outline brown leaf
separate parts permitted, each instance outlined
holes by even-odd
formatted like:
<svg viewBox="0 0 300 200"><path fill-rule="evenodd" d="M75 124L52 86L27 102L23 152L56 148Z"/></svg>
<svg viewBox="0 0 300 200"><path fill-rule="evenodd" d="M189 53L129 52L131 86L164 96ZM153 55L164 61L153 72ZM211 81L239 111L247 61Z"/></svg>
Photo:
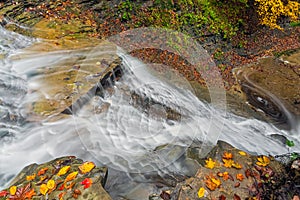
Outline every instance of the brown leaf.
<svg viewBox="0 0 300 200"><path fill-rule="evenodd" d="M236 182L234 186L236 188L240 186L240 183L238 182Z"/></svg>
<svg viewBox="0 0 300 200"><path fill-rule="evenodd" d="M219 200L226 200L226 197L224 195L220 195L222 196L219 196Z"/></svg>
<svg viewBox="0 0 300 200"><path fill-rule="evenodd" d="M164 200L170 200L171 198L170 194L168 192L164 191L162 191L162 194L161 192L160 197Z"/></svg>
<svg viewBox="0 0 300 200"><path fill-rule="evenodd" d="M234 200L241 200L241 198L236 194L234 194Z"/></svg>

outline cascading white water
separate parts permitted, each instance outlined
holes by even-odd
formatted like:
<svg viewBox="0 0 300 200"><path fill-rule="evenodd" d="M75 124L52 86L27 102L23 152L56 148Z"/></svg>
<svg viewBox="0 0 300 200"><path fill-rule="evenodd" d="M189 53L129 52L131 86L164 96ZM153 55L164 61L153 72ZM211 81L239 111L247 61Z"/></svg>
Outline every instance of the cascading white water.
<svg viewBox="0 0 300 200"><path fill-rule="evenodd" d="M146 172L159 170L173 163L180 157L193 141L209 141L211 130L221 130L220 139L246 151L259 154L281 154L288 151L286 146L269 136L276 134L286 136L295 142L294 151L300 151L300 141L297 133L293 134L287 131L280 130L270 124L254 119L247 119L215 108L211 105L200 100L185 86L167 81L155 76L147 69L147 65L137 59L119 51L118 52L123 59L125 74L113 88L115 93L101 97L94 97L89 104L74 116L53 122L42 121L27 123L20 121L14 122L12 118L7 119L7 113L13 112L19 118L25 117L20 113L22 101L30 102L35 96L34 92L27 93L33 86L35 75L30 73L38 68L44 68L78 55L87 55L86 51L35 52L17 60L11 58L23 53L17 50L33 42L31 39L15 34L12 39L9 35L14 34L0 28L0 36L1 40L0 47L5 55L0 67L0 121L1 125L0 140L1 147L0 152L0 186L2 187L17 173L28 164L48 161L56 157L67 155L74 155L85 160L92 160L98 164L102 164L114 169L130 172ZM135 92L158 103L154 104L146 111L141 108L137 108L132 105L131 92ZM180 120L171 120L162 116L166 115L163 105L167 105L181 114ZM93 112L96 107L104 104L109 105L107 112L97 113ZM6 132L13 132L13 134L3 134ZM214 117L212 122L212 113Z"/></svg>

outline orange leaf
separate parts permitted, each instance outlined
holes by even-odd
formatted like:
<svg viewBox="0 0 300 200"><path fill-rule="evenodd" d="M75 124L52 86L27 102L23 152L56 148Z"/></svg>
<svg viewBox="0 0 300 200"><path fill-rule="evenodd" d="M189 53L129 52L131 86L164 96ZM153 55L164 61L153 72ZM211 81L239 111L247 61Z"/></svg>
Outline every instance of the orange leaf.
<svg viewBox="0 0 300 200"><path fill-rule="evenodd" d="M223 154L223 158L226 159L232 159L233 157L232 153L224 152Z"/></svg>
<svg viewBox="0 0 300 200"><path fill-rule="evenodd" d="M84 174L90 172L95 166L96 165L92 162L86 162L84 163L78 167L81 173Z"/></svg>
<svg viewBox="0 0 300 200"><path fill-rule="evenodd" d="M34 180L36 176L36 174L31 174L33 175L26 176L26 180L29 181Z"/></svg>
<svg viewBox="0 0 300 200"><path fill-rule="evenodd" d="M61 168L57 174L59 176L66 174L69 170L70 168L70 166L65 166Z"/></svg>
<svg viewBox="0 0 300 200"><path fill-rule="evenodd" d="M237 180L243 181L244 177L243 174L237 174L236 176Z"/></svg>
<svg viewBox="0 0 300 200"><path fill-rule="evenodd" d="M78 171L73 171L75 172L70 173L66 178L64 182L65 182L65 183L74 179L75 179L78 173Z"/></svg>
<svg viewBox="0 0 300 200"><path fill-rule="evenodd" d="M25 194L25 200L26 198L31 199L32 197L33 196L37 194L35 192L34 189L31 189L30 191Z"/></svg>
<svg viewBox="0 0 300 200"><path fill-rule="evenodd" d="M44 174L45 174L48 169L48 167L46 167L41 169L40 169L38 173L38 176L40 176Z"/></svg>

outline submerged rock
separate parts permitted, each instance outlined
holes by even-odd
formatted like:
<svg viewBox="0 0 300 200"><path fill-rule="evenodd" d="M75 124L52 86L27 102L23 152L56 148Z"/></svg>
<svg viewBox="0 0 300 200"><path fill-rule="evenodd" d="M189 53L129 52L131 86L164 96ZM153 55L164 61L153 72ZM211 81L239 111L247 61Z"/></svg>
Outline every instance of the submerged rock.
<svg viewBox="0 0 300 200"><path fill-rule="evenodd" d="M107 192L102 188L105 186L107 174L107 167L97 167L91 162L85 162L72 156L59 158L43 164L32 164L24 168L15 178L10 184L10 187L2 191L3 195L5 190L7 194L3 197L0 196L0 199L6 197L12 198L23 197L22 199L68 199L111 200L111 198Z"/></svg>

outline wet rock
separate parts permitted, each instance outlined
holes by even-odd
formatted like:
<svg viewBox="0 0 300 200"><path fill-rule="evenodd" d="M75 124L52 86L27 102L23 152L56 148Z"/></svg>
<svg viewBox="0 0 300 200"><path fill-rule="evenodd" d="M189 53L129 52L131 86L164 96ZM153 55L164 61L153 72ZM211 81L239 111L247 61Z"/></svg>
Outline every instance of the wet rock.
<svg viewBox="0 0 300 200"><path fill-rule="evenodd" d="M262 184L268 181L272 181L276 174L280 174L285 173L283 165L271 157L253 156L234 148L230 145L224 142L220 141L214 149L207 155L207 159L197 159L202 166L199 168L197 173L192 177L187 179L183 182L178 184L171 194L172 199L184 200L195 199L199 199L199 189L203 187L203 195L201 199L234 199L238 197L241 199L246 199L250 197L258 197L262 192ZM261 162L259 161L264 159L266 163Z"/></svg>
<svg viewBox="0 0 300 200"><path fill-rule="evenodd" d="M262 58L258 63L257 63L237 69L235 72L237 80L240 86L241 96L245 95L244 97L256 110L264 112L271 119L280 124L293 123L294 116L300 116L300 105L296 103L300 100L300 76L296 73L295 68L288 64L285 64L274 57Z"/></svg>
<svg viewBox="0 0 300 200"><path fill-rule="evenodd" d="M8 191L7 196L15 197L21 194L10 194L9 188L13 186L17 186L17 191L27 187L27 192L23 190L23 196L31 196L32 199L39 199L43 198L52 199L59 199L60 197L63 199L88 199L93 200L97 199L106 200L111 200L111 198L103 188L105 185L107 174L107 167L98 167L94 166L86 171L82 170L82 167L85 162L72 156L59 158L43 164L32 164L24 168L15 178L10 184L10 187L3 191ZM66 169L69 165L69 168L64 175L60 170ZM86 184L86 180L90 181L89 185ZM45 187L45 192L43 195L43 187ZM70 176L75 173L77 174L72 177ZM51 186L51 180L53 184Z"/></svg>

